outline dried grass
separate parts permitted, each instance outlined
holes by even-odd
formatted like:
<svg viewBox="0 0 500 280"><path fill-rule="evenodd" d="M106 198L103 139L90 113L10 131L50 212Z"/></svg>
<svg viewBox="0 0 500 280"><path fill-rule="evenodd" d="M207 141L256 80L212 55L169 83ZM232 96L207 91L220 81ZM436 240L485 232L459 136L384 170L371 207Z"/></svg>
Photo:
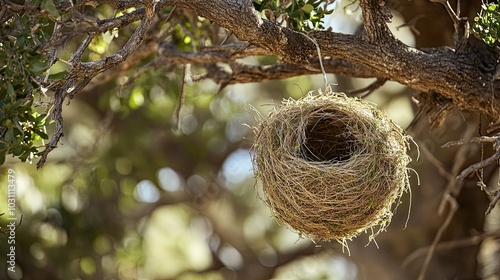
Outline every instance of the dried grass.
<svg viewBox="0 0 500 280"><path fill-rule="evenodd" d="M404 131L370 103L361 99L347 97L342 93L332 93L328 89L326 93L310 94L299 100L286 100L272 111L267 119L263 120L256 129L256 138L253 146L255 174L262 182L265 202L271 209L275 218L288 225L299 233L313 239L344 242L371 228L370 240L387 227L392 217L394 204L398 204L402 194L409 188L407 166L410 160L406 153L409 138Z"/></svg>

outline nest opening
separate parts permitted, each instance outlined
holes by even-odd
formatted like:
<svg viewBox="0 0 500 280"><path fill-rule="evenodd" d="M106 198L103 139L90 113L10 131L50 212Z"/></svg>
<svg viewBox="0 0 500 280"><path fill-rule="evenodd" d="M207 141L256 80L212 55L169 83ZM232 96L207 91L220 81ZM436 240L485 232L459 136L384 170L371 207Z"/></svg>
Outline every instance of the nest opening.
<svg viewBox="0 0 500 280"><path fill-rule="evenodd" d="M313 116L308 121L305 133L305 142L301 146L301 152L300 157L311 162L339 162L349 160L353 154L357 153L358 147L358 142L351 132L348 126L339 116L343 113L332 110L325 110Z"/></svg>

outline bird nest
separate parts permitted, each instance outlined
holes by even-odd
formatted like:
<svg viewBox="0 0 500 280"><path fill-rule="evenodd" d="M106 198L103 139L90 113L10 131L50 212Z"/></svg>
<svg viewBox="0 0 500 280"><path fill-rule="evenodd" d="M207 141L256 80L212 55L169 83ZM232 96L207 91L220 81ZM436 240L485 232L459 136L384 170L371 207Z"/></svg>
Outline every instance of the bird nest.
<svg viewBox="0 0 500 280"><path fill-rule="evenodd" d="M343 242L371 229L371 239L386 228L392 217L394 205L399 203L400 197L409 187L407 168L410 159L406 153L409 138L402 129L388 118L386 114L365 100L348 97L342 93L328 93L310 94L299 100L286 100L272 111L267 119L263 120L256 129L256 137L253 148L254 152L253 162L255 174L262 182L265 202L271 209L276 219L288 225L299 233L313 239L328 241L333 240Z"/></svg>

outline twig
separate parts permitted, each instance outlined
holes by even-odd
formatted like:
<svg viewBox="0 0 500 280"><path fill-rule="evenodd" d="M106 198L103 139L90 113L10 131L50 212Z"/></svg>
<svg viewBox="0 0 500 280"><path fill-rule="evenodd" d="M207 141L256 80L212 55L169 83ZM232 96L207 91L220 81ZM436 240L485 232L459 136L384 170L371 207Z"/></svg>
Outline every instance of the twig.
<svg viewBox="0 0 500 280"><path fill-rule="evenodd" d="M485 215L486 215L490 214L492 210L500 199L500 190L495 190L497 191L493 192L493 198L488 207L485 213Z"/></svg>
<svg viewBox="0 0 500 280"><path fill-rule="evenodd" d="M378 79L366 87L355 90L347 91L346 94L351 96L352 95L357 95L366 92L366 93L359 96L362 98L363 98L367 96L377 89L384 85L387 80L388 79L384 79L378 78Z"/></svg>
<svg viewBox="0 0 500 280"><path fill-rule="evenodd" d="M37 167L38 169L42 167L46 161L49 153L55 148L56 148L60 140L63 136L63 125L62 108L66 94L64 94L64 88L60 88L55 94L54 99L55 99L51 118L55 121L55 129L52 137L50 141L45 145L45 149L41 152L39 162L38 160Z"/></svg>
<svg viewBox="0 0 500 280"><path fill-rule="evenodd" d="M73 54L68 62L70 63L68 64L79 63L81 58L81 57L94 38L95 34L96 33L89 33L87 37L82 43L74 54Z"/></svg>
<svg viewBox="0 0 500 280"><path fill-rule="evenodd" d="M453 177L451 181L450 179L446 188L445 194L450 194L455 197L459 195L460 192L463 185L463 181L458 181L456 177L464 166L464 164L469 157L468 153L469 149L465 146L460 146L454 157L454 162L451 168L450 173ZM463 137L469 137L473 135L476 130L476 126L469 126L463 134ZM439 207L441 212L445 205L446 200L445 199L446 195L444 195Z"/></svg>
<svg viewBox="0 0 500 280"><path fill-rule="evenodd" d="M430 0L430 2L439 3L443 5L446 9L450 17L453 21L455 24L459 24L460 20L458 15L455 12L451 6L448 0Z"/></svg>
<svg viewBox="0 0 500 280"><path fill-rule="evenodd" d="M159 57L150 62L149 62L142 66L137 69L126 81L126 82L121 85L120 85L118 93L120 97L121 95L122 97L122 92L125 87L129 86L134 83L136 79L148 70L153 67L163 66L164 65L168 65L170 61L162 57Z"/></svg>
<svg viewBox="0 0 500 280"><path fill-rule="evenodd" d="M174 121L176 125L176 129L178 132L181 131L181 115L180 117L182 107L184 106L185 98L185 87L188 80L188 75L190 75L190 64L185 64L183 67L183 79L182 79L178 102L175 111L174 117Z"/></svg>
<svg viewBox="0 0 500 280"><path fill-rule="evenodd" d="M119 51L105 58L96 61L88 62L80 62L79 58L91 41L93 34L89 35L72 57L70 61L72 67L64 78L56 83L63 84L56 92L54 96L54 109L51 117L55 122L55 130L49 143L45 145L45 149L40 154L40 158L37 164L37 168L41 168L46 161L48 155L58 144L63 135L63 128L62 107L65 99L69 96L70 98L75 94L82 90L95 76L124 61L136 50L143 41L146 33L151 25L155 13L156 2L153 1L144 3L145 15L138 26L124 45Z"/></svg>
<svg viewBox="0 0 500 280"><path fill-rule="evenodd" d="M450 207L448 214L444 222L439 228L431 245L430 245L425 258L424 263L421 270L419 275L418 280L424 280L424 278L436 247L440 240L442 235L449 225L454 215L458 208L458 205L454 197L446 193L446 200Z"/></svg>
<svg viewBox="0 0 500 280"><path fill-rule="evenodd" d="M446 9L448 13L454 24L455 34L455 47L457 52L466 51L466 47L468 46L467 42L469 33L469 27L467 17L460 17L460 1L457 1L457 8L455 13L448 0L429 0L432 2L439 3L443 5Z"/></svg>
<svg viewBox="0 0 500 280"><path fill-rule="evenodd" d="M494 163L500 159L500 134L492 137L486 136L467 138L449 142L441 147L448 147L456 145L462 145L468 143L481 143L488 142L493 143L493 147L497 150L495 154L475 164L471 165L465 169L457 176L457 180L461 181L471 174L478 171L487 166Z"/></svg>
<svg viewBox="0 0 500 280"><path fill-rule="evenodd" d="M500 140L499 136L490 137L488 136L479 136L481 137L476 137L466 138L454 141L451 141L443 145L442 147L448 147L470 143L479 143L486 142L495 143L499 143L500 145Z"/></svg>
<svg viewBox="0 0 500 280"><path fill-rule="evenodd" d="M425 155L427 159L437 170L440 175L449 181L450 181L454 180L454 176L450 174L450 173L443 165L441 161L434 156L425 145L424 145L419 146L419 147Z"/></svg>
<svg viewBox="0 0 500 280"><path fill-rule="evenodd" d="M231 32L230 30L225 37L220 44L220 45L224 45L224 44L233 34L232 30Z"/></svg>
<svg viewBox="0 0 500 280"><path fill-rule="evenodd" d="M397 28L395 29L399 31L399 29L405 27L409 27L416 35L420 35L420 31L416 28L417 21L425 17L425 15L417 15L417 16L405 23L396 27Z"/></svg>
<svg viewBox="0 0 500 280"><path fill-rule="evenodd" d="M448 142L442 147L448 147L456 145L462 145L468 143L479 143L483 144L485 142L493 143L493 148L497 150L493 155L485 159L483 159L479 162L469 166L465 169L457 176L456 180L460 182L473 173L477 173L481 174L482 170L487 166L496 163L500 161L500 135L490 137L488 136L473 137L471 138L466 138L455 141ZM488 206L488 207L484 215L488 215L492 210L500 199L500 190L493 192L488 190L486 186L482 181L482 177L480 174L479 178L479 182L477 184L481 189L483 191L487 193L492 200Z"/></svg>
<svg viewBox="0 0 500 280"><path fill-rule="evenodd" d="M434 251L448 250L470 246L473 246L479 244L483 241L490 238L496 238L500 237L500 231L489 233L485 233L458 240L447 241L437 244ZM401 265L402 268L405 268L409 266L409 264L426 254L430 248L430 246L426 246L428 247L423 247L418 249L412 253L405 259Z"/></svg>
<svg viewBox="0 0 500 280"><path fill-rule="evenodd" d="M491 164L493 164L497 162L500 158L500 150L498 147L496 153L489 157L484 160L472 165L471 165L465 169L457 176L457 180L463 180L468 176L473 173Z"/></svg>
<svg viewBox="0 0 500 280"><path fill-rule="evenodd" d="M453 165L451 169L450 176L446 190L438 209L438 214L442 214L444 212L444 208L448 203L449 207L448 215L443 223L438 230L431 245L430 245L425 258L424 263L420 272L418 280L423 280L437 245L442 236L442 235L449 225L455 213L458 209L458 205L455 199L452 194L456 196L460 192L461 188L461 184L457 184L457 180L454 175L458 173L466 158L465 154L467 150L463 145L458 151L455 156L455 160ZM471 126L464 132L464 136L468 136L475 132L476 128Z"/></svg>

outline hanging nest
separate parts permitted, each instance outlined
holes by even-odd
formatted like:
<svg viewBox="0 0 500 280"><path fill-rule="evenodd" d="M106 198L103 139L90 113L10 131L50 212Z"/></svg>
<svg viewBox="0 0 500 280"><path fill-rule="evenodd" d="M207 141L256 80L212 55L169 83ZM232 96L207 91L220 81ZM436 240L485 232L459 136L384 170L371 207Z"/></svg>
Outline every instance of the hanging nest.
<svg viewBox="0 0 500 280"><path fill-rule="evenodd" d="M394 203L398 204L401 196L409 187L407 168L410 159L406 153L409 138L404 131L370 103L361 99L351 98L342 93L320 93L316 95L310 94L299 100L287 100L273 110L267 119L263 120L256 129L256 137L253 148L254 152L253 162L255 174L262 182L265 202L271 209L276 219L288 225L299 233L313 239L328 241L333 240L343 242L371 229L370 240L387 227L392 217Z"/></svg>

